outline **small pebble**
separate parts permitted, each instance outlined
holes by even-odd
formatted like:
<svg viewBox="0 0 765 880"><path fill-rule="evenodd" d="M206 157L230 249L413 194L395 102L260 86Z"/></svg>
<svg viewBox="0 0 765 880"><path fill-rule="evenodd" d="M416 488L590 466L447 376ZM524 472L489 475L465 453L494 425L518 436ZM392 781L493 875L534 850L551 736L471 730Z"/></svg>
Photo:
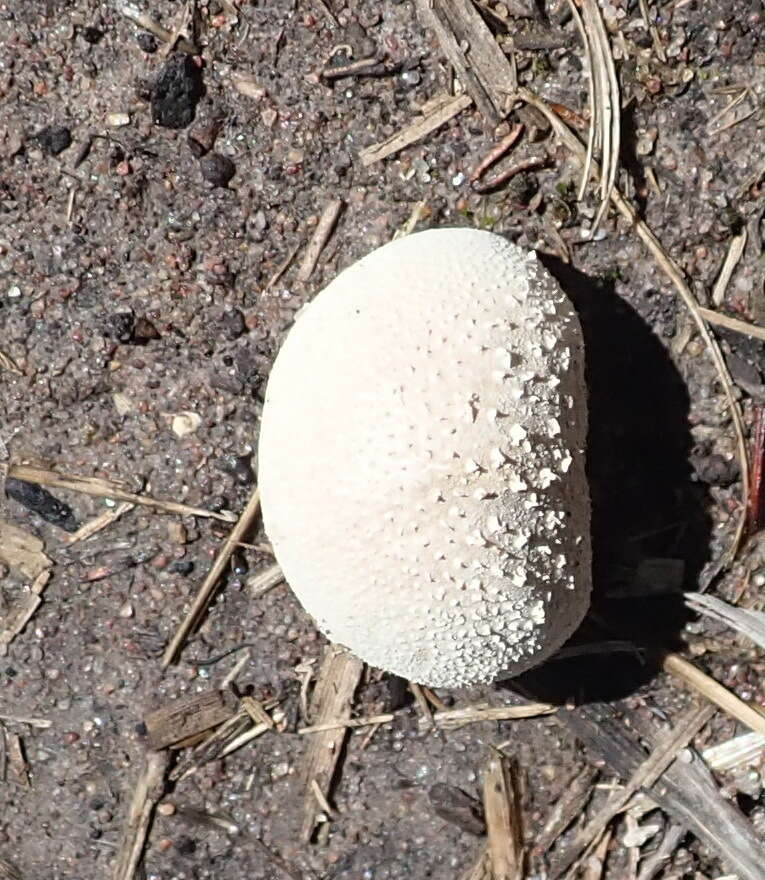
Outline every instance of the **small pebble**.
<svg viewBox="0 0 765 880"><path fill-rule="evenodd" d="M156 52L158 47L157 41L154 36L147 32L142 32L137 35L136 41L140 49L147 54L152 54Z"/></svg>
<svg viewBox="0 0 765 880"><path fill-rule="evenodd" d="M170 816L174 814L176 810L175 804L171 802L163 802L158 805L157 810L158 813L163 816Z"/></svg>
<svg viewBox="0 0 765 880"><path fill-rule="evenodd" d="M200 167L203 178L217 187L226 187L235 174L236 169L234 164L231 159L216 152L212 152L200 160Z"/></svg>
<svg viewBox="0 0 765 880"><path fill-rule="evenodd" d="M193 121L197 104L202 97L203 89L201 69L188 54L177 54L170 57L158 75L151 90L151 104L153 121L160 126L175 129L185 128Z"/></svg>
<svg viewBox="0 0 765 880"><path fill-rule="evenodd" d="M108 113L106 119L107 124L111 127L123 127L130 124L130 118L129 113L119 112Z"/></svg>
<svg viewBox="0 0 765 880"><path fill-rule="evenodd" d="M96 44L101 40L104 35L103 31L93 26L87 26L82 29L81 34L83 38L87 43Z"/></svg>

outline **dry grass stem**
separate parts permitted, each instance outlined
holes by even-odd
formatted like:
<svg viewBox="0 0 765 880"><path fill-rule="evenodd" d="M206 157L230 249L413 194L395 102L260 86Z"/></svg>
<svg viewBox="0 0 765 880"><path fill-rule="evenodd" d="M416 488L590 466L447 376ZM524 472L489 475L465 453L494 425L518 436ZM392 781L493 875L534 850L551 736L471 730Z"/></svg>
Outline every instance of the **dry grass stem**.
<svg viewBox="0 0 765 880"><path fill-rule="evenodd" d="M336 730L342 728L354 729L372 725L378 725L390 722L394 720L396 716L392 713L385 713L377 715L354 719L330 721L319 724L303 727L298 729L298 734L303 735L318 733L331 730Z"/></svg>
<svg viewBox="0 0 765 880"><path fill-rule="evenodd" d="M147 731L147 741L150 748L156 750L166 748L219 725L230 718L235 710L230 701L222 691L210 690L204 692L176 699L148 714L144 720Z"/></svg>
<svg viewBox="0 0 765 880"><path fill-rule="evenodd" d="M259 597L284 581L284 576L280 566L275 563L256 573L247 580L247 586L253 597Z"/></svg>
<svg viewBox="0 0 765 880"><path fill-rule="evenodd" d="M7 476L13 478L40 485L73 491L97 497L108 498L118 501L128 502L175 514L212 518L226 522L233 522L234 518L231 514L214 512L176 502L159 500L146 495L133 493L125 490L119 482L95 477L69 476L61 474L56 471L29 465L12 464L9 468Z"/></svg>
<svg viewBox="0 0 765 880"><path fill-rule="evenodd" d="M765 341L765 328L729 316L700 306L699 313L703 319L711 324L715 325L755 338Z"/></svg>
<svg viewBox="0 0 765 880"><path fill-rule="evenodd" d="M133 880L141 860L156 805L164 794L164 779L170 758L168 752L148 752L145 766L136 784L118 852L114 863L113 880Z"/></svg>
<svg viewBox="0 0 765 880"><path fill-rule="evenodd" d="M5 656L8 650L8 646L16 636L21 633L42 602L42 593L50 578L50 569L45 569L35 578L28 593L16 603L5 621L5 626L0 632L0 656Z"/></svg>
<svg viewBox="0 0 765 880"><path fill-rule="evenodd" d="M590 42L591 76L594 81L594 112L591 120L595 130L595 148L599 149L601 160L600 194L601 202L591 229L591 235L596 230L608 206L615 185L619 165L621 124L619 87L607 32L596 0L582 0L584 27Z"/></svg>
<svg viewBox="0 0 765 880"><path fill-rule="evenodd" d="M683 302L691 314L716 368L724 391L734 428L741 472L742 492L742 503L736 529L727 556L727 562L732 561L738 549L746 525L747 501L749 494L749 461L742 414L728 369L718 344L708 329L700 308L682 273L645 222L638 215L632 206L615 185L611 192L611 199L619 211L630 224L674 286ZM585 160L585 148L577 137L554 113L545 102L528 89L519 88L518 97L544 113L561 141L582 164ZM593 172L598 174L597 163L593 163Z"/></svg>
<svg viewBox="0 0 765 880"><path fill-rule="evenodd" d="M524 859L520 804L512 771L507 759L500 752L493 752L488 762L483 779L483 802L487 829L489 858L493 880L522 880L524 873Z"/></svg>
<svg viewBox="0 0 765 880"><path fill-rule="evenodd" d="M350 719L353 698L365 666L360 660L338 646L330 645L325 655L311 699L310 716L317 726L338 719ZM317 734L311 738L309 748L305 757L302 773L305 789L303 819L301 830L301 840L307 844L313 833L317 816L317 804L313 786L318 786L324 797L328 796L346 732L346 728L335 728Z"/></svg>
<svg viewBox="0 0 765 880"><path fill-rule="evenodd" d="M685 602L690 608L719 622L735 630L765 650L765 612L737 607L723 600L709 595L697 593L685 593Z"/></svg>
<svg viewBox="0 0 765 880"><path fill-rule="evenodd" d="M232 753L269 730L273 728L273 721L269 724L262 723L254 725L240 734L228 743L221 751L218 757L222 758Z"/></svg>
<svg viewBox="0 0 765 880"><path fill-rule="evenodd" d="M413 232L418 222L430 214L427 203L424 199L414 203L414 204L407 220L403 225L396 230L393 236L393 240L397 240L410 234Z"/></svg>
<svg viewBox="0 0 765 880"><path fill-rule="evenodd" d="M670 652L663 660L663 669L675 678L683 682L710 702L757 733L765 734L765 716L706 674L678 655Z"/></svg>
<svg viewBox="0 0 765 880"><path fill-rule="evenodd" d="M722 743L704 749L701 756L711 769L718 772L732 770L745 766L759 764L765 751L765 734L750 732L735 737Z"/></svg>
<svg viewBox="0 0 765 880"><path fill-rule="evenodd" d="M287 270L291 265L300 249L302 242L298 242L290 251L285 259L277 268L266 284L261 293L265 293L271 289L282 277Z"/></svg>
<svg viewBox="0 0 765 880"><path fill-rule="evenodd" d="M263 724L269 729L274 727L274 720L266 710L262 703L250 696L245 696L240 699L240 705L250 717L255 724Z"/></svg>
<svg viewBox="0 0 765 880"><path fill-rule="evenodd" d="M598 774L597 770L586 766L567 786L552 810L533 847L532 854L535 858L539 858L547 852L575 819L583 814L587 804L592 796L592 787Z"/></svg>
<svg viewBox="0 0 765 880"><path fill-rule="evenodd" d="M223 574L235 549L251 528L259 509L259 493L256 487L251 495L243 512L219 551L212 566L200 588L189 611L168 645L162 657L162 665L167 666L174 661L184 642L195 627L208 606L220 578Z"/></svg>
<svg viewBox="0 0 765 880"><path fill-rule="evenodd" d="M360 151L359 156L362 165L367 167L394 154L425 137L440 127L472 104L472 99L467 95L462 94L457 96L444 95L442 100L426 108L422 108L423 116L382 142L367 147Z"/></svg>
<svg viewBox="0 0 765 880"><path fill-rule="evenodd" d="M713 289L711 297L713 304L719 308L723 303L726 291L734 271L743 254L747 241L747 230L744 226L740 232L731 238L724 262Z"/></svg>
<svg viewBox="0 0 765 880"><path fill-rule="evenodd" d="M40 729L47 729L52 726L52 722L47 719L19 716L4 714L0 714L0 722L9 722L28 725Z"/></svg>
<svg viewBox="0 0 765 880"><path fill-rule="evenodd" d="M433 719L433 714L429 703L425 695L421 686L413 682L409 682L409 688L420 711L420 725L428 728L432 728L434 724Z"/></svg>
<svg viewBox="0 0 765 880"><path fill-rule="evenodd" d="M524 706L504 707L495 707L475 706L434 712L432 719L436 726L446 729L452 729L460 727L466 724L487 721L500 721L529 718L553 713L557 711L557 707L551 704L543 703L533 703ZM424 719L419 723L423 725Z"/></svg>
<svg viewBox="0 0 765 880"><path fill-rule="evenodd" d="M251 656L248 648L246 649L243 654L228 673L227 673L220 685L220 690L226 690L236 680L238 676L249 661Z"/></svg>
<svg viewBox="0 0 765 880"><path fill-rule="evenodd" d="M302 262L297 274L297 280L304 282L308 281L312 275L321 254L329 240L344 206L344 202L339 199L333 199L325 207L309 242Z"/></svg>
<svg viewBox="0 0 765 880"><path fill-rule="evenodd" d="M678 754L706 724L714 713L714 709L707 704L691 708L669 734L637 768L623 788L613 794L577 834L568 846L564 855L551 874L551 878L559 876L578 860L583 859L592 851L614 817L625 809L635 794L642 788L650 788L675 760Z"/></svg>
<svg viewBox="0 0 765 880"><path fill-rule="evenodd" d="M454 71L465 92L470 96L489 126L496 126L506 114L508 96L514 94L517 84L513 69L491 30L470 0L416 0L417 14L422 24L433 30L439 42L441 50Z"/></svg>
<svg viewBox="0 0 765 880"><path fill-rule="evenodd" d="M18 375L23 375L22 371L18 367L10 356L1 351L0 352L0 368L1 368Z"/></svg>
<svg viewBox="0 0 765 880"><path fill-rule="evenodd" d="M651 37L654 49L659 60L663 63L667 63L667 57L658 30L651 17L648 6L647 0L639 0L640 9L644 22L645 26Z"/></svg>
<svg viewBox="0 0 765 880"><path fill-rule="evenodd" d="M314 796L319 807L328 817L336 815L337 811L332 808L315 779L311 781L311 791Z"/></svg>
<svg viewBox="0 0 765 880"><path fill-rule="evenodd" d="M9 733L4 731L8 762L14 774L16 783L25 788L30 788L29 769L24 753L24 747L23 742L20 736L14 733Z"/></svg>
<svg viewBox="0 0 765 880"><path fill-rule="evenodd" d="M20 871L11 863L0 857L0 880L24 880L24 878Z"/></svg>
<svg viewBox="0 0 765 880"><path fill-rule="evenodd" d="M594 82L595 78L592 46L580 12L575 0L567 0L569 8L578 30L584 48L586 65L589 73L587 80L588 86L588 101L587 142L585 158L582 168L582 176L577 196L578 201L583 201L590 178L595 145L596 129L600 125L596 110Z"/></svg>
<svg viewBox="0 0 765 880"><path fill-rule="evenodd" d="M86 539L106 528L127 513L135 508L135 504L128 502L122 502L112 509L103 512L83 525L76 531L71 534L67 537L67 543L72 544Z"/></svg>

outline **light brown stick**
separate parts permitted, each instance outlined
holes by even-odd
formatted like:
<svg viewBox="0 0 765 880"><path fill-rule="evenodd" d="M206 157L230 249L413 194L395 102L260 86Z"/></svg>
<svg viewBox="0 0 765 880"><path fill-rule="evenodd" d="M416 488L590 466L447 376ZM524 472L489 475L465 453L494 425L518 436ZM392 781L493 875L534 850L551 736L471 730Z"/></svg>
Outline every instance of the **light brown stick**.
<svg viewBox="0 0 765 880"><path fill-rule="evenodd" d="M297 274L297 279L303 282L308 281L312 275L321 254L329 239L344 205L343 200L335 199L329 202L324 209L311 239L308 245L301 265Z"/></svg>
<svg viewBox="0 0 765 880"><path fill-rule="evenodd" d="M728 714L735 718L755 732L765 734L765 717L759 712L715 680L686 660L675 653L670 653L663 659L663 667L666 672L685 683L691 688Z"/></svg>
<svg viewBox="0 0 765 880"><path fill-rule="evenodd" d="M133 880L146 843L155 807L162 796L164 789L164 775L169 762L169 752L149 752L144 768L135 788L121 842L114 866L113 880Z"/></svg>
<svg viewBox="0 0 765 880"><path fill-rule="evenodd" d="M183 643L196 625L209 604L217 584L238 544L242 541L249 530L258 512L260 503L259 492L257 488L253 492L243 512L219 551L213 564L197 594L191 608L168 645L162 657L162 665L166 667L174 661Z"/></svg>
<svg viewBox="0 0 765 880"><path fill-rule="evenodd" d="M97 497L107 498L141 505L163 511L182 515L212 518L226 522L234 522L231 514L214 512L171 501L164 501L140 494L125 491L119 483L101 478L80 476L65 476L53 470L28 465L12 464L8 470L8 477L36 484L78 492Z"/></svg>

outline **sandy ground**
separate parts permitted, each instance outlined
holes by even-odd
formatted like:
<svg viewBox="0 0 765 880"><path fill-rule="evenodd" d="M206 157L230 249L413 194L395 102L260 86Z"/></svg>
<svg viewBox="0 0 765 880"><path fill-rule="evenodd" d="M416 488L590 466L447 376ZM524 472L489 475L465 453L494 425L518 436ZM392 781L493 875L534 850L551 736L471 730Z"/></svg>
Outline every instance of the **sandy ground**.
<svg viewBox="0 0 765 880"><path fill-rule="evenodd" d="M252 462L265 377L293 314L337 271L393 236L422 201L421 227L457 224L489 228L544 254L582 313L588 347L597 601L617 619L642 620L674 639L684 625L675 601L645 599L645 560L680 559L688 588L729 543L740 497L731 426L714 369L675 294L627 224L610 214L593 240L585 234L596 205L575 203L578 168L543 127L528 132L511 159L548 155L550 165L486 196L471 192L467 175L499 136L471 109L397 156L364 168L358 152L408 125L426 102L450 87L449 70L410 2L334 4L334 24L318 3L242 3L237 22L218 3L200 4L201 55L175 62L161 89L156 78L168 62L163 48L106 1L0 3L0 349L19 370L0 369L0 464L25 461L75 474L124 480L131 489L211 510L241 511L253 486ZM157 817L145 856L145 874L154 879L284 877L254 840L262 840L300 875L359 880L459 877L479 851L476 837L436 814L428 792L435 783L449 783L477 797L488 745L507 741L525 780L526 835L530 843L585 758L571 735L553 716L515 723L474 725L443 736L421 731L396 682L370 671L356 699L356 713L402 710L367 743L364 730L351 734L333 799L339 813L309 848L297 841L304 792L298 774L307 739L298 735L300 668L321 658L324 641L284 585L253 599L247 579L272 561L264 552L242 549L200 629L175 665L163 671L158 661L230 527L214 520L133 510L89 540L69 546L61 524L76 527L108 509L110 501L56 490L68 508L54 525L9 496L2 501L2 518L41 537L55 568L42 605L0 663L0 716L48 718L46 729L7 720L5 745L21 735L30 781L23 786L6 758L0 790L0 856L13 862L23 877L82 880L108 875L145 749L144 715L167 700L219 685L238 657L199 667L194 663L247 641L256 645L236 682L260 700L279 699L286 727L203 769L167 795L176 812ZM752 321L765 320L761 234L765 67L765 18L760 0L734 0L714 8L695 1L663 4L657 29L668 59L659 61L636 2L603 6L619 55L627 191L706 306L730 240L743 227L750 233L742 259L716 308ZM521 80L545 97L581 111L587 104L580 49L562 3L529 3L534 18L508 18L511 31L552 48L518 52ZM529 685L560 698L612 697L625 710L673 714L688 699L676 686L631 660L595 657ZM765 699L747 651L723 632L693 621L685 631L699 662L747 699ZM747 423L765 398L762 343L723 332L727 362L742 393ZM345 210L308 283L296 279L306 245L327 202L340 198ZM665 877L715 877L725 868L689 837L677 851ZM756 600L765 564L755 544L720 592ZM323 66L350 58L377 56L393 69L380 77L321 79ZM761 828L764 812L757 766L741 781L725 781L729 793ZM28 586L14 571L0 571L0 615L7 617ZM143 6L169 29L181 20L182 3L160 0ZM504 689L440 696L499 705L514 698ZM622 850L614 853L607 878L626 877ZM731 735L734 725L719 720L707 741ZM209 824L209 814L227 817L237 833ZM165 107L166 91L194 109Z"/></svg>

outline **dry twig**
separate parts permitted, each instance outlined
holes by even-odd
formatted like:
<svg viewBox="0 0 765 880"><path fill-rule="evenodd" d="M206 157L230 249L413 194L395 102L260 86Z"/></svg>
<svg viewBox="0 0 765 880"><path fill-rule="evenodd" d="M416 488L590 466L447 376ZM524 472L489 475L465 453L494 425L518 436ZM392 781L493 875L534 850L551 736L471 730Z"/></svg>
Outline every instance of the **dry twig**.
<svg viewBox="0 0 765 880"><path fill-rule="evenodd" d="M385 713L377 715L354 719L343 719L331 721L299 728L297 732L301 735L320 733L325 731L341 729L342 728L354 729L366 726L377 725L393 721L396 715L392 713Z"/></svg>
<svg viewBox="0 0 765 880"><path fill-rule="evenodd" d="M473 171L469 176L469 182L474 183L480 179L487 170L509 152L522 134L524 126L519 123L514 126L511 130L499 143L495 145Z"/></svg>
<svg viewBox="0 0 765 880"><path fill-rule="evenodd" d="M467 95L462 94L455 96L445 95L435 101L430 102L426 107L421 108L422 118L414 121L403 129L380 143L369 146L360 151L359 157L363 166L367 167L387 157L396 153L431 133L472 104L472 99Z"/></svg>
<svg viewBox="0 0 765 880"><path fill-rule="evenodd" d="M677 757L678 752L685 748L693 738L709 720L714 713L714 709L706 704L694 707L685 715L666 739L640 764L624 787L609 798L607 802L587 823L578 833L551 874L553 878L559 876L571 866L584 852L585 856L597 843L614 817L626 807L636 792L643 788L650 788L662 775Z"/></svg>
<svg viewBox="0 0 765 880"><path fill-rule="evenodd" d="M683 682L716 706L754 731L765 735L765 716L746 703L729 690L683 658L676 654L670 653L663 659L663 669L669 674Z"/></svg>
<svg viewBox="0 0 765 880"><path fill-rule="evenodd" d="M135 505L129 502L122 502L112 509L108 509L89 521L85 523L76 531L70 534L67 538L67 543L72 544L86 539L106 528L126 513L134 509Z"/></svg>
<svg viewBox="0 0 765 880"><path fill-rule="evenodd" d="M114 865L113 880L133 880L142 856L156 805L164 793L164 779L170 758L168 752L148 752L145 766L137 782L133 795L121 842Z"/></svg>
<svg viewBox="0 0 765 880"><path fill-rule="evenodd" d="M23 375L22 371L18 367L11 357L0 350L0 368L1 368L18 375Z"/></svg>
<svg viewBox="0 0 765 880"><path fill-rule="evenodd" d="M364 666L362 662L339 646L330 645L325 656L311 700L310 716L316 726L337 719L350 718L353 696L360 681ZM319 733L311 739L302 774L306 790L304 800L304 812L300 838L306 843L310 840L316 822L317 804L314 785L318 786L321 793L327 799L345 735L346 728L335 728Z"/></svg>
<svg viewBox="0 0 765 880"><path fill-rule="evenodd" d="M723 303L726 291L734 271L744 252L747 241L747 230L744 226L740 232L732 237L720 272L713 289L711 297L713 304L719 308Z"/></svg>
<svg viewBox="0 0 765 880"><path fill-rule="evenodd" d="M319 258L330 237L344 206L342 199L333 199L325 207L309 242L301 265L297 274L297 279L302 282L308 281L313 273Z"/></svg>
<svg viewBox="0 0 765 880"><path fill-rule="evenodd" d="M209 603L219 580L225 570L232 555L239 543L250 529L259 509L259 491L255 488L243 512L219 551L212 566L200 588L189 611L165 650L162 659L162 665L166 666L173 662L185 640L197 624Z"/></svg>
<svg viewBox="0 0 765 880"><path fill-rule="evenodd" d="M164 501L147 496L126 491L121 483L96 477L68 476L49 469L28 465L12 464L9 468L7 476L28 482L82 493L97 497L107 498L141 505L163 511L182 515L212 518L226 522L234 522L232 514L210 511L171 501Z"/></svg>
<svg viewBox="0 0 765 880"><path fill-rule="evenodd" d="M284 575L278 563L274 563L261 571L257 572L247 580L247 587L251 592L253 597L261 596L284 581Z"/></svg>
<svg viewBox="0 0 765 880"><path fill-rule="evenodd" d="M511 66L491 31L470 0L417 0L416 4L419 17L423 24L433 29L438 39L443 53L456 72L459 81L474 102L489 125L495 126L505 114L508 97L514 93L517 84Z"/></svg>
<svg viewBox="0 0 765 880"><path fill-rule="evenodd" d="M487 721L500 721L535 717L556 712L557 707L551 704L543 703L532 703L520 706L496 707L476 706L433 712L432 719L436 726L446 729L455 729L466 724ZM424 719L419 724L424 725Z"/></svg>
<svg viewBox="0 0 765 880"><path fill-rule="evenodd" d="M507 760L500 752L494 752L491 756L484 774L483 785L483 802L487 828L489 857L493 880L522 880L524 873L524 861L520 806L514 778Z"/></svg>
<svg viewBox="0 0 765 880"><path fill-rule="evenodd" d="M725 314L701 307L699 307L699 313L702 318L710 323L738 333L765 341L765 328L732 317Z"/></svg>
<svg viewBox="0 0 765 880"><path fill-rule="evenodd" d="M565 788L552 810L533 847L532 854L535 858L542 857L560 836L577 817L583 815L585 807L592 796L592 786L598 774L597 770L586 766Z"/></svg>

